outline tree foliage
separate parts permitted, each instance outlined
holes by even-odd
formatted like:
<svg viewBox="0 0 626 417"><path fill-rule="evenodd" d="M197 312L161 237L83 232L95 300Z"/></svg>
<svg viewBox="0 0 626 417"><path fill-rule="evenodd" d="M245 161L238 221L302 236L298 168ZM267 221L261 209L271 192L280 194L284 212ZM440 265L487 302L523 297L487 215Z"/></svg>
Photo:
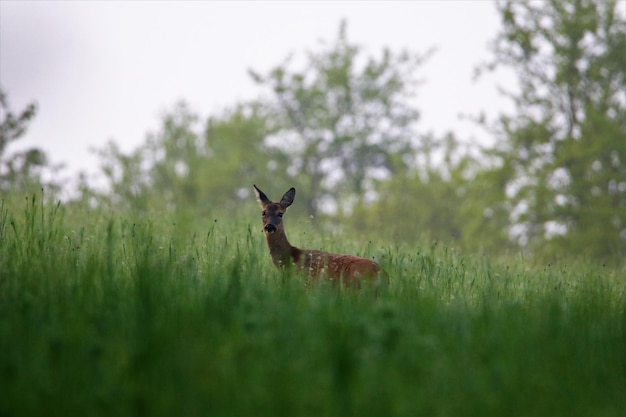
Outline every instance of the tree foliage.
<svg viewBox="0 0 626 417"><path fill-rule="evenodd" d="M262 108L252 103L238 105L233 109L224 111L222 115L208 118L203 127L200 117L189 108L187 104L180 102L173 109L163 116L160 129L148 135L144 143L130 153L124 153L115 142L111 142L99 152L102 170L111 189L101 196L101 201L115 206L143 212L154 210L173 213L179 218L192 218L216 210L234 210L242 198L248 197L252 182L268 179L270 171L266 166L277 156L264 149L263 140L269 134Z"/></svg>
<svg viewBox="0 0 626 417"><path fill-rule="evenodd" d="M410 103L416 86L415 71L426 57L403 52L395 54L385 49L379 58L364 58L360 47L349 42L344 21L334 43L317 52L309 52L303 70L294 69L290 58L264 76L251 70L253 79L272 92L273 100L267 104L275 110L278 130L268 143L283 151L289 158L286 174L298 184L302 184L308 191L308 210L315 215L323 201L341 205L360 198L374 187L371 181L404 170L411 160L411 153L417 136L415 127L419 114Z"/></svg>
<svg viewBox="0 0 626 417"><path fill-rule="evenodd" d="M455 135L449 133L441 138L430 135L424 137L416 154L417 165L406 172L382 181L378 184L379 197L373 204L360 206L343 221L365 232L374 232L379 236L390 238L394 241L411 242L424 241L439 242L466 250L500 252L511 247L507 239L508 211L493 183L498 180L483 168L481 158L477 156L469 144L461 142Z"/></svg>
<svg viewBox="0 0 626 417"><path fill-rule="evenodd" d="M576 0L571 2L551 0L539 3L526 1L505 1L497 4L502 20L502 29L493 42L493 60L482 69L511 68L517 75L520 93L506 92L515 105L515 114L503 114L492 127L499 142L490 155L498 163L497 174L503 179L507 197L511 205L511 219L519 241L537 249L569 250L600 257L626 252L626 76L626 23L617 1Z"/></svg>
<svg viewBox="0 0 626 417"><path fill-rule="evenodd" d="M43 182L41 178L41 169L48 165L48 158L44 151L38 148L32 148L17 152L9 153L8 148L10 144L24 136L37 111L37 105L33 103L28 104L25 109L16 113L10 109L8 98L6 92L0 88L0 190L7 191L28 190L34 186L40 188Z"/></svg>

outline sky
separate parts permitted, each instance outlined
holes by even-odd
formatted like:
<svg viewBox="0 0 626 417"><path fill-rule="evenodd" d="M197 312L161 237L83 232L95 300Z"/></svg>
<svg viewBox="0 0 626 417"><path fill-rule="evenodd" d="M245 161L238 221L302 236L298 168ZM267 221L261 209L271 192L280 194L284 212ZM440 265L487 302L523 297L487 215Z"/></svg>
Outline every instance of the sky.
<svg viewBox="0 0 626 417"><path fill-rule="evenodd" d="M161 117L180 100L185 100L193 111L206 118L238 103L260 97L263 92L248 76L248 69L263 73L280 64L290 54L301 56L320 47L320 41L333 41L337 36L341 20L347 21L347 38L362 47L364 55L380 56L383 47L398 52L406 50L422 54L434 47L437 51L418 71L417 77L424 80L415 102L421 113L421 130L440 134L452 131L463 139L480 139L487 133L459 115L484 113L495 116L509 103L497 93L497 86L512 87L515 79L509 74L486 75L477 81L473 80L474 68L491 57L488 46L499 30L499 19L493 2L488 0L429 1L27 1L0 0L0 84L7 93L12 110L22 110L28 103L37 102L39 110L26 135L14 144L13 150L36 146L45 150L53 163L64 163L63 176L69 178L82 171L97 182L98 158L92 149L102 149L107 141L114 140L125 153L144 143L147 133L159 130Z"/></svg>

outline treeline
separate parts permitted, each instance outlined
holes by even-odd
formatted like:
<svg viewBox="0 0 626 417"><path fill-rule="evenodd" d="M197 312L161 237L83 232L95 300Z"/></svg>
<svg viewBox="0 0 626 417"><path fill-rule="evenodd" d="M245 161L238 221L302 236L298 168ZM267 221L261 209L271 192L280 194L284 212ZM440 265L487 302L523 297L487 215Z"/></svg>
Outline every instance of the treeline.
<svg viewBox="0 0 626 417"><path fill-rule="evenodd" d="M258 100L240 104L204 119L182 101L163 117L159 131L149 134L143 144L130 153L123 153L114 141L98 151L107 190L96 190L84 179L72 204L91 210L163 211L189 224L250 205L252 182L279 194L293 185L299 189L300 210L343 230L407 242L431 238L467 250L495 253L524 251L539 256L572 255L619 261L626 255L626 21L620 1L552 0L544 2L508 1L496 3L502 24L491 45L491 57L477 67L476 77L486 77L503 67L516 73L520 91L502 91L514 104L514 111L491 120L475 115L495 145L487 147L451 132L442 137L423 131L413 100L419 89L419 73L431 53L384 50L372 55L349 41L345 22L340 27L335 40L305 54L305 65L297 66L289 58L267 73L249 72L264 93ZM51 168L41 149L9 154L6 145L22 136L36 111L35 105L13 114L3 93L0 133L0 187L14 196L44 186L53 192L63 185L42 179L41 170Z"/></svg>

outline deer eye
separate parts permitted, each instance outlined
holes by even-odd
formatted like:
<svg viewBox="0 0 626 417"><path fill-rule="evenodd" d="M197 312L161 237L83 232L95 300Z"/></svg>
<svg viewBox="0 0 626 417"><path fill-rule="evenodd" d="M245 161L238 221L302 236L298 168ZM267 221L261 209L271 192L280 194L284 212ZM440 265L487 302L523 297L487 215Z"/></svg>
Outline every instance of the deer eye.
<svg viewBox="0 0 626 417"><path fill-rule="evenodd" d="M261 216L263 216L267 215L266 214L265 210L264 212L263 210L261 214L263 215Z"/></svg>
<svg viewBox="0 0 626 417"><path fill-rule="evenodd" d="M280 213L279 211L278 216L282 218L283 217L283 213L281 211Z"/></svg>

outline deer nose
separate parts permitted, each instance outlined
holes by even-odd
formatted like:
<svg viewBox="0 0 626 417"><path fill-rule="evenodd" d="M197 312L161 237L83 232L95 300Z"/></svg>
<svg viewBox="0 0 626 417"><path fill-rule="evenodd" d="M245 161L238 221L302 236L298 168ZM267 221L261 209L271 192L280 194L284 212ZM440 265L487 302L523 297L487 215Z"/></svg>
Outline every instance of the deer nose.
<svg viewBox="0 0 626 417"><path fill-rule="evenodd" d="M276 231L277 229L275 225L270 223L271 224L267 224L264 229L265 229L266 232L271 233L277 232Z"/></svg>

